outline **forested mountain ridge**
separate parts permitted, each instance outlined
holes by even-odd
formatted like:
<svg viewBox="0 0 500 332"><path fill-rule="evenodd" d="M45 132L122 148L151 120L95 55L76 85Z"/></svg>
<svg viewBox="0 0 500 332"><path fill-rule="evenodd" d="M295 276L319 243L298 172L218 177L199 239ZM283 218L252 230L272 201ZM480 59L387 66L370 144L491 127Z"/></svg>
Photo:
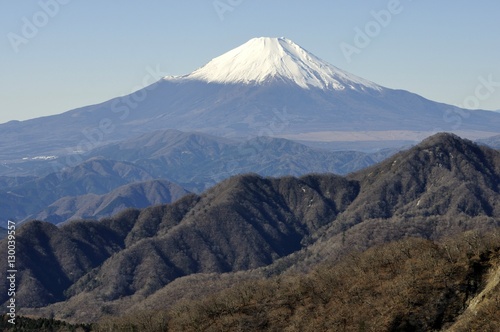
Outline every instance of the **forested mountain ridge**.
<svg viewBox="0 0 500 332"><path fill-rule="evenodd" d="M470 229L486 231L500 225L500 152L473 143L450 134L439 134L408 150L397 154L380 164L346 177L318 174L299 177L267 178L252 174L237 176L224 181L200 195L191 194L170 205L152 207L142 210L130 210L98 222L87 221L71 222L59 228L40 222L30 222L19 229L19 247L24 256L20 258L20 287L19 302L22 307L46 306L64 300L38 312L53 312L63 318L94 320L103 314L120 314L133 303L147 300L159 292L169 292L170 285L185 276L195 276L200 273L227 273L265 268L272 275L286 270L307 271L323 261L339 260L354 250L363 250L371 246L411 236L437 239ZM163 301L162 305L173 305L173 300ZM41 261L44 269L38 267Z"/></svg>
<svg viewBox="0 0 500 332"><path fill-rule="evenodd" d="M385 150L373 153L366 153L351 151L325 151L284 139L260 137L242 141L226 139L199 133L186 133L175 130L161 130L97 148L86 155L77 156L85 161L74 166L63 167L65 158L47 161L45 165L51 171L36 169L47 175L39 176L0 176L0 226L5 227L7 220L22 221L36 219L58 223L77 217L94 218L110 216L119 211L112 206L101 206L98 202L117 196L123 196L122 202L115 202L120 207L143 208L149 204L170 203L178 197L175 183L192 192L200 193L228 177L243 173L257 173L264 176L304 175L312 172L344 174L373 164L392 154L394 150ZM7 167L11 173L18 169L19 174L35 174L35 169L22 169L24 164L16 163L15 167ZM154 191L150 194L140 190L130 190L153 180L159 182L147 191ZM169 186L175 192L166 195L161 181L173 182Z"/></svg>
<svg viewBox="0 0 500 332"><path fill-rule="evenodd" d="M154 205L163 204L173 202L185 195L190 193L180 186L166 180L149 180L151 181L135 182L119 187L106 194L101 195L91 194L76 196L66 196L56 201L43 210L34 215L29 216L27 219L32 219L41 220L57 224L71 220L84 219L97 219L116 214L130 207L141 208L145 208Z"/></svg>

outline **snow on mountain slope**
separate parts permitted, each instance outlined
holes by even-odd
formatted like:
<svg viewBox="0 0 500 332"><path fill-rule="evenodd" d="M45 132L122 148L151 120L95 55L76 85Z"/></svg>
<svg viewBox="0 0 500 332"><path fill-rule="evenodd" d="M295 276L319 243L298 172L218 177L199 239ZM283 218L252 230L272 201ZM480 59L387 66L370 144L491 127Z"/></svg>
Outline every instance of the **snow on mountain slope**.
<svg viewBox="0 0 500 332"><path fill-rule="evenodd" d="M343 71L327 63L288 39L282 37L278 38L261 37L252 39L240 46L212 60L206 65L187 75L178 77L165 77L165 80L188 79L227 84L235 83L254 84L264 83L270 80L276 80L291 81L304 88L314 87L324 89L342 90L346 89L363 90L367 88L378 90L383 89L376 84Z"/></svg>
<svg viewBox="0 0 500 332"><path fill-rule="evenodd" d="M343 71L327 63L285 38L256 38L214 59L189 75L164 78L149 86L128 95L116 98L103 103L80 108L58 115L0 125L0 161L15 161L38 156L66 156L67 161L104 144L128 139L133 136L158 130L173 129L189 132L194 131L229 138L246 138L264 135L306 141L326 142L351 141L404 141L406 145L409 137L425 137L436 132L449 131L471 139L484 138L500 134L500 114L495 112L471 111L429 100L407 91L386 88ZM16 174L17 166L0 164L0 171ZM55 164L75 163L56 159L47 162L49 168ZM395 147L394 143L377 147Z"/></svg>

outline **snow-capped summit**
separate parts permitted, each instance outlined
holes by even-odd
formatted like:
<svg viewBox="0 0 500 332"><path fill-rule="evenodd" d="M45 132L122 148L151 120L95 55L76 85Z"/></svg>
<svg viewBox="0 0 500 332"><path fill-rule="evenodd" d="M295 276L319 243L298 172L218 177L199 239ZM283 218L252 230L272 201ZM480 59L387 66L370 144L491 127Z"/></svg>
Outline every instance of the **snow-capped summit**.
<svg viewBox="0 0 500 332"><path fill-rule="evenodd" d="M362 90L366 88L381 90L381 86L346 72L322 60L285 37L277 38L262 37L252 39L240 46L212 60L206 65L187 75L179 77L167 77L164 79L186 79L227 84L238 83L251 84L258 84L273 80L290 81L304 88L317 87L315 88L340 90L349 89Z"/></svg>
<svg viewBox="0 0 500 332"><path fill-rule="evenodd" d="M500 113L464 110L453 106L434 102L407 91L386 88L343 71L322 60L285 38L256 38L214 59L204 66L188 75L164 78L153 84L130 94L96 105L75 109L59 115L22 122L10 122L0 127L0 156L1 160L17 160L27 156L65 156L70 151L87 151L95 146L130 138L130 136L169 128L189 132L200 132L225 137L247 138L265 135L303 141L331 142L342 141L359 141L361 146L394 147L393 141L408 145L413 140L438 131L449 131L473 139L499 135ZM81 154L69 154L65 163L73 163ZM50 162L55 165L62 162L61 158ZM253 146L240 152L253 151Z"/></svg>

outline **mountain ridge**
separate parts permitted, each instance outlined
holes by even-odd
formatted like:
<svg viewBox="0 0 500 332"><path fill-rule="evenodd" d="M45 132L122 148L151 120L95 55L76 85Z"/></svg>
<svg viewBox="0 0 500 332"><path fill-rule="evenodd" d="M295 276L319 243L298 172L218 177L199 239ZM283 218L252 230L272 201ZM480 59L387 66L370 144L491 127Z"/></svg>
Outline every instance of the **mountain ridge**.
<svg viewBox="0 0 500 332"><path fill-rule="evenodd" d="M329 142L349 139L355 142L360 140L355 134L366 132L377 133L377 140L398 141L414 136L425 137L440 131L453 131L470 138L485 138L499 133L500 123L500 113L477 110L473 111L431 101L407 91L384 88L367 88L371 83L344 72L284 39L264 39L280 47L263 47L267 51L257 56L251 52L253 43L257 50L264 42L255 39L242 50L251 55L242 58L241 63L250 63L246 68L262 64L263 68L257 68L248 72L248 83L224 83L205 77L182 77L162 79L133 93L98 104L71 110L62 114L19 122L11 122L0 125L0 140L6 144L0 148L0 159L8 161L37 156L63 156L79 151L88 152L105 144L129 138L135 135L168 128L186 131L196 131L226 137L251 138L265 133L270 136L301 140ZM218 72L224 79L228 68L216 68L217 72L209 67L206 71L217 78ZM288 77L288 79L267 80L259 85L259 70L266 77ZM343 85L343 89L323 89L325 83ZM298 55L294 58L280 51L287 47ZM280 59L288 59L292 68L281 64ZM225 57L213 62L226 63ZM268 54L271 50L276 53L274 57ZM309 78L315 84L306 84Z"/></svg>
<svg viewBox="0 0 500 332"><path fill-rule="evenodd" d="M90 153L81 156L83 162L73 167L67 167L60 170L50 168L51 163L64 166L62 158L44 162L50 173L39 177L0 177L0 206L4 206L4 213L0 218L4 223L8 219L19 221L35 218L59 223L73 217L104 217L112 214L94 214L97 210L104 211L95 205L103 198L99 196L115 197L117 187L134 185L132 183L157 180L174 182L189 191L199 193L225 179L233 175L252 172L266 176L301 175L313 172L330 172L342 174L373 164L391 154L391 149L372 154L356 152L328 152L283 139L264 137L258 137L247 140L231 140L200 133L186 133L175 130L162 130L140 135L131 139L97 148ZM122 192L121 204L116 200L114 204L122 205L128 202L128 207L145 208L145 202L152 204L170 201L151 199L153 194L144 192L140 197L129 192ZM166 198L164 191L157 183L154 193ZM110 212L118 212L111 205L105 204ZM79 210L75 215L68 208ZM83 213L86 208L92 209Z"/></svg>
<svg viewBox="0 0 500 332"><path fill-rule="evenodd" d="M142 210L128 210L99 222L73 222L59 228L38 222L27 223L19 229L20 251L44 261L52 259L62 277L58 284L44 277L42 271L33 270L29 257L21 259L19 288L25 291L19 298L20 306L50 305L39 312L49 312L55 308L61 317L83 319L83 311L95 319L105 311L118 314L137 301L145 299L159 291L166 292L171 282L188 275L242 271L261 268L263 275L274 275L286 271L308 271L320 262L337 260L354 251L410 236L437 239L471 229L484 232L499 226L500 216L500 152L479 146L450 134L440 134L369 169L345 177L315 174L300 177L266 178L255 175L239 175L226 180L200 195L188 195L173 204L153 207ZM81 235L98 232L85 240L92 250L85 252L79 241ZM103 233L112 238L98 257L95 252L102 245ZM50 239L51 248L33 242L41 236ZM28 282L29 275L39 282L36 287ZM57 298L63 304L53 304ZM46 294L59 294L52 298ZM66 271L76 271L74 276Z"/></svg>
<svg viewBox="0 0 500 332"><path fill-rule="evenodd" d="M143 182L135 182L117 188L108 193L101 195L89 194L78 196L69 196L61 198L48 206L47 208L32 215L24 220L36 219L45 221L56 224L78 219L98 219L116 214L128 208L145 208L154 205L171 203L190 193L183 188L167 180L152 180Z"/></svg>
<svg viewBox="0 0 500 332"><path fill-rule="evenodd" d="M120 186L125 185L131 182L152 180L155 178L146 171L138 166L131 163L99 159L95 158L87 161L74 167L69 167L58 172L49 174L43 177L29 180L23 182L19 185L9 189L0 191L0 207L9 214L3 215L2 223L6 223L6 219L21 221L45 208L57 200L64 197L88 194L95 194L99 195L104 194Z"/></svg>

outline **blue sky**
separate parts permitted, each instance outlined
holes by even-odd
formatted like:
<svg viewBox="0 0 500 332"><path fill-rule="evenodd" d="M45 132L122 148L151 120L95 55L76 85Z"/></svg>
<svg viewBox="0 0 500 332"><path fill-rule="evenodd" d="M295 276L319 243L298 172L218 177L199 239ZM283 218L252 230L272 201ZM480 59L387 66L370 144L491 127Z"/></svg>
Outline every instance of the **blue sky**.
<svg viewBox="0 0 500 332"><path fill-rule="evenodd" d="M75 108L104 101L136 90L145 82L161 76L186 74L203 65L211 59L255 37L265 36L289 38L321 58L338 67L387 87L409 90L430 99L456 105L476 105L483 109L500 110L500 22L500 2L493 0L475 2L463 0L446 1L412 0L355 1L347 0L302 1L294 0L176 0L122 1L98 0L42 0L36 1L0 0L0 123L15 119L21 120L59 113ZM346 44L356 48L356 52L346 53ZM364 39L359 36L359 31L366 35Z"/></svg>

